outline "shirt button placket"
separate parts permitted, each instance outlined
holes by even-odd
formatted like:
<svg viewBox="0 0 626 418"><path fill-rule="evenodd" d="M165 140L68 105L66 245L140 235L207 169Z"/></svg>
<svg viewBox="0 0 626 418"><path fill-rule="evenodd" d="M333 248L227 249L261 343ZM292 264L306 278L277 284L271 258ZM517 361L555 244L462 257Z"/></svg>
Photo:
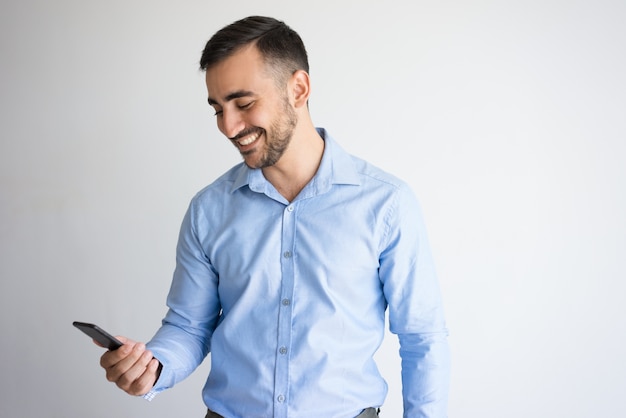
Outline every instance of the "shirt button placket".
<svg viewBox="0 0 626 418"><path fill-rule="evenodd" d="M276 355L276 363L274 389L275 402L274 417L287 418L288 409L289 377L289 348L291 343L292 325L293 293L294 286L295 266L294 246L296 223L296 213L294 205L288 205L283 212L281 244L281 291L278 323L278 341Z"/></svg>

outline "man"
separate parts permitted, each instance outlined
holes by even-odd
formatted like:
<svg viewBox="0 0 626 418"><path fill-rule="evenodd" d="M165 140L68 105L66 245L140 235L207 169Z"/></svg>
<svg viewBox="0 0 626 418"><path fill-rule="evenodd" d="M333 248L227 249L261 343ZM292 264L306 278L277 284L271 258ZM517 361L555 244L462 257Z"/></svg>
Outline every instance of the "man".
<svg viewBox="0 0 626 418"><path fill-rule="evenodd" d="M418 203L406 183L343 151L324 129L314 127L308 111L310 92L307 55L300 37L284 23L268 17L248 17L221 29L208 42L201 57L201 68L205 70L209 104L214 108L219 129L236 146L244 160L194 196L183 221L177 248L177 264L167 302L169 308L161 327L147 346L122 337L123 348L103 354L101 361L109 379L130 394L151 398L189 375L211 351L211 370L202 394L210 417L244 418L265 417L375 417L388 389L372 358L382 342L387 308L391 332L399 334L405 417L446 417L449 370L447 335L438 285Z"/></svg>

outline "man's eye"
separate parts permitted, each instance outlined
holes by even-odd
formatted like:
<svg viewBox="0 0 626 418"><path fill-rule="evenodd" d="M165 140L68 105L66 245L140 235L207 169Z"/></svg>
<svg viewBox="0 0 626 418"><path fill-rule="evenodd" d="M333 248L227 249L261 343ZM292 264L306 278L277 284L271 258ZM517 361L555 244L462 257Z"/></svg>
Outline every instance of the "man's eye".
<svg viewBox="0 0 626 418"><path fill-rule="evenodd" d="M223 112L222 110L221 110L216 110L214 116L218 116L224 113Z"/></svg>
<svg viewBox="0 0 626 418"><path fill-rule="evenodd" d="M239 105L238 106L239 109L244 110L249 108L253 105L254 101L252 101L247 103Z"/></svg>

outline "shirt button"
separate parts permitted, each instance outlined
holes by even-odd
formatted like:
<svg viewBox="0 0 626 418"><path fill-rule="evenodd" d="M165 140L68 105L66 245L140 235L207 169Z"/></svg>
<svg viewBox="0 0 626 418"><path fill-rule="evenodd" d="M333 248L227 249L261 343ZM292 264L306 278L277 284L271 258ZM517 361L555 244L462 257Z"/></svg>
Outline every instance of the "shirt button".
<svg viewBox="0 0 626 418"><path fill-rule="evenodd" d="M294 210L293 206L288 206L287 209L288 212L292 212Z"/></svg>
<svg viewBox="0 0 626 418"><path fill-rule="evenodd" d="M285 251L283 255L286 258L290 258L292 255L293 254L289 251Z"/></svg>
<svg viewBox="0 0 626 418"><path fill-rule="evenodd" d="M277 398L277 400L279 403L283 403L285 401L285 397L283 395L279 395Z"/></svg>
<svg viewBox="0 0 626 418"><path fill-rule="evenodd" d="M290 300L288 299L283 299L282 301L282 305L286 306L290 305Z"/></svg>
<svg viewBox="0 0 626 418"><path fill-rule="evenodd" d="M280 353L282 354L286 354L287 352L287 348L285 347L281 347L279 350Z"/></svg>

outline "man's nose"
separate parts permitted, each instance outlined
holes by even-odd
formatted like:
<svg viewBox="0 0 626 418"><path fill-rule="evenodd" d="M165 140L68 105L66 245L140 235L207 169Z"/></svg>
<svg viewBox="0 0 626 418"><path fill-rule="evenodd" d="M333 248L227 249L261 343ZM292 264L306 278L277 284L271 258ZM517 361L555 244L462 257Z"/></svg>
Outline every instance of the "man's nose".
<svg viewBox="0 0 626 418"><path fill-rule="evenodd" d="M222 119L222 130L225 135L229 138L233 138L240 132L245 128L244 123L239 112L233 111L224 111Z"/></svg>

